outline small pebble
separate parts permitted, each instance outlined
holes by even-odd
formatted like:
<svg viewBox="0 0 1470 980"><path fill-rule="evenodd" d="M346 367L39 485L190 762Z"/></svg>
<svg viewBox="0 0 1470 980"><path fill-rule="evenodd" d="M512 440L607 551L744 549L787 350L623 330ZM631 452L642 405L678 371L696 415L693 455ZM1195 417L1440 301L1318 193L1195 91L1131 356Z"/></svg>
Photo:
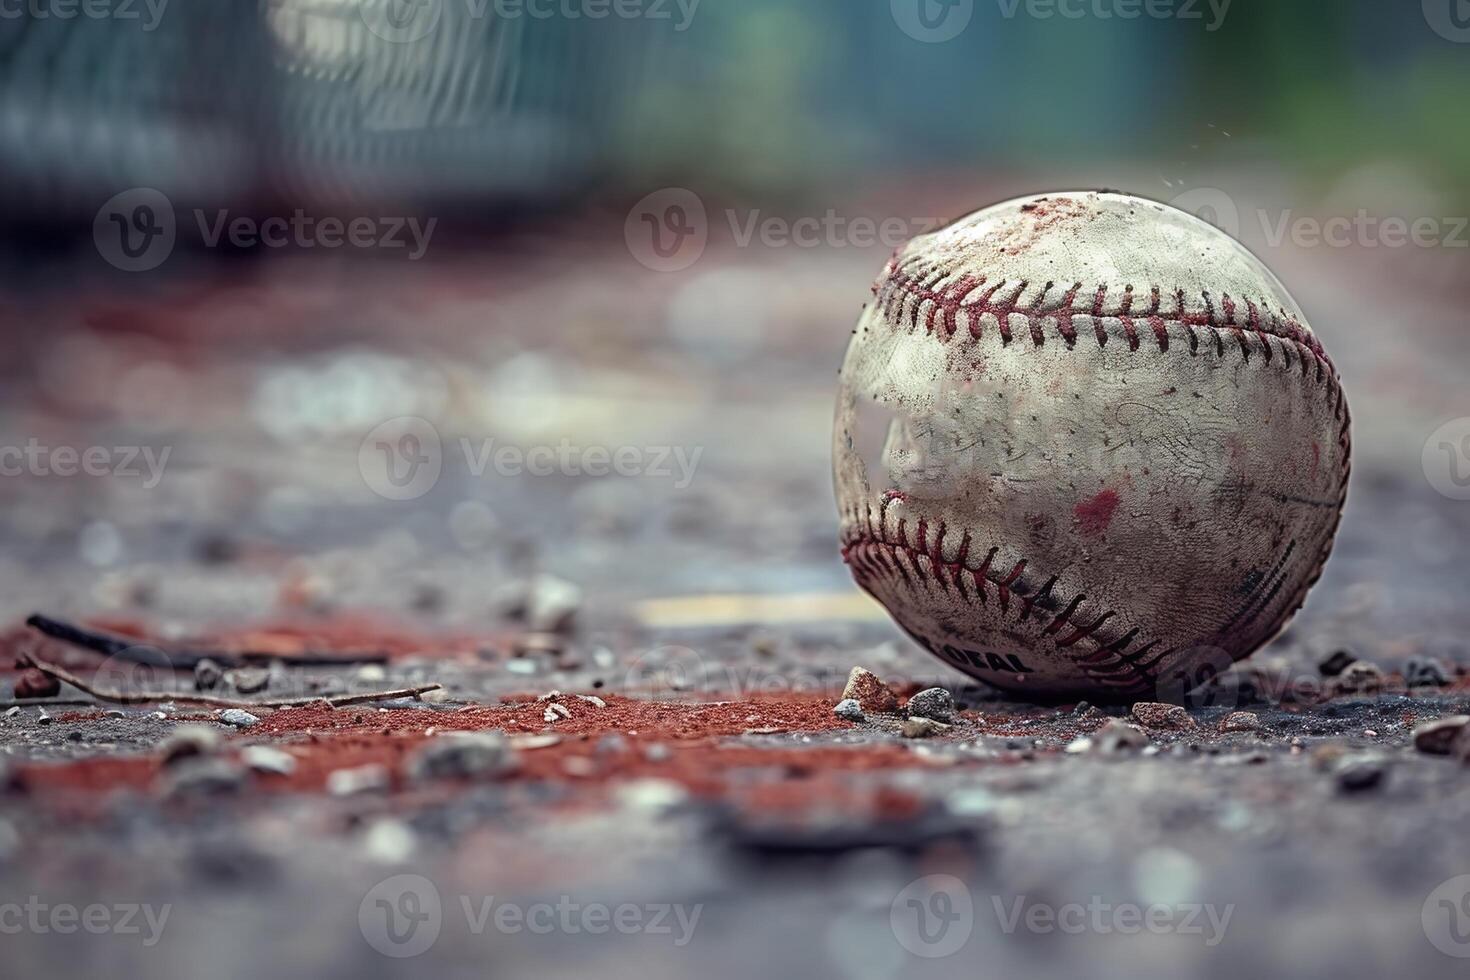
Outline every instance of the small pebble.
<svg viewBox="0 0 1470 980"><path fill-rule="evenodd" d="M417 837L409 826L398 820L386 818L374 821L364 834L363 849L369 859L381 864L389 865L400 864L411 857L417 845Z"/></svg>
<svg viewBox="0 0 1470 980"><path fill-rule="evenodd" d="M1092 735L1092 742L1101 754L1118 754L1141 749L1150 745L1150 736L1141 728L1116 718L1110 720Z"/></svg>
<svg viewBox="0 0 1470 980"><path fill-rule="evenodd" d="M364 664L355 673L355 681L364 684L381 684L387 680L387 672L383 666L378 664Z"/></svg>
<svg viewBox="0 0 1470 980"><path fill-rule="evenodd" d="M239 791L243 786L244 774L239 767L223 759L198 757L189 759L170 769L163 783L163 793L168 796L202 795L206 796L227 795Z"/></svg>
<svg viewBox="0 0 1470 980"><path fill-rule="evenodd" d="M218 716L218 720L224 724L239 728L248 728L258 723L258 717L242 709L232 708L221 711Z"/></svg>
<svg viewBox="0 0 1470 980"><path fill-rule="evenodd" d="M955 703L952 695L947 689L935 687L920 691L911 697L907 705L908 716L926 718L945 723L951 722L955 711Z"/></svg>
<svg viewBox="0 0 1470 980"><path fill-rule="evenodd" d="M1455 715L1422 724L1415 728L1413 734L1413 744L1419 752L1436 755L1452 755L1457 739L1462 737L1470 724L1470 715Z"/></svg>
<svg viewBox="0 0 1470 980"><path fill-rule="evenodd" d="M408 773L417 781L436 779L469 779L495 777L515 768L514 751L504 736L494 732L455 732L439 736L429 741L408 761Z"/></svg>
<svg viewBox="0 0 1470 980"><path fill-rule="evenodd" d="M630 809L656 815L672 810L687 800L688 792L681 784L667 780L654 778L643 778L620 784L613 792L619 802Z"/></svg>
<svg viewBox="0 0 1470 980"><path fill-rule="evenodd" d="M538 575L529 583L525 607L525 618L532 631L544 633L564 633L569 631L582 604L582 590L574 584L550 575Z"/></svg>
<svg viewBox="0 0 1470 980"><path fill-rule="evenodd" d="M296 759L290 754L275 748L263 745L246 746L241 752L241 760L247 768L254 772L279 775L290 775L296 768Z"/></svg>
<svg viewBox="0 0 1470 980"><path fill-rule="evenodd" d="M898 701L892 690L876 675L862 667L853 667L842 694L842 700L855 699L864 712L892 713L898 711Z"/></svg>
<svg viewBox="0 0 1470 980"><path fill-rule="evenodd" d="M224 742L216 728L195 724L186 724L176 728L159 745L165 766L177 764L186 759L214 755Z"/></svg>
<svg viewBox="0 0 1470 980"><path fill-rule="evenodd" d="M56 697L60 690L60 684L57 679L33 667L22 672L14 684L14 696L18 699L29 699Z"/></svg>
<svg viewBox="0 0 1470 980"><path fill-rule="evenodd" d="M1422 687L1441 687L1449 684L1449 672L1443 662L1435 658L1411 658L1406 664L1404 672L1406 685L1411 688Z"/></svg>
<svg viewBox="0 0 1470 980"><path fill-rule="evenodd" d="M1330 677L1335 677L1339 675L1357 659L1350 653L1344 650L1337 650L1319 662L1318 669L1323 676Z"/></svg>
<svg viewBox="0 0 1470 980"><path fill-rule="evenodd" d="M1373 789L1382 784L1386 775L1386 766L1380 758L1369 756L1343 757L1332 768L1339 790L1348 793L1362 792Z"/></svg>
<svg viewBox="0 0 1470 980"><path fill-rule="evenodd" d="M371 764L355 768L335 770L328 775L326 787L329 794L340 797L386 790L390 785L390 777L387 769L383 765Z"/></svg>
<svg viewBox="0 0 1470 980"><path fill-rule="evenodd" d="M1246 711L1237 711L1229 714L1222 719L1219 725L1220 732L1249 732L1261 730L1262 725L1259 718L1255 713Z"/></svg>
<svg viewBox="0 0 1470 980"><path fill-rule="evenodd" d="M902 728L902 734L904 738L915 739L932 737L948 730L950 726L926 717L910 717L904 721Z"/></svg>
<svg viewBox="0 0 1470 980"><path fill-rule="evenodd" d="M201 691L212 690L218 687L223 679L224 675L223 671L219 664L207 658L203 658L194 667L194 682L196 689Z"/></svg>
<svg viewBox="0 0 1470 980"><path fill-rule="evenodd" d="M594 752L601 756L614 756L621 755L627 751L628 745L626 738L615 732L602 735L594 745Z"/></svg>
<svg viewBox="0 0 1470 980"><path fill-rule="evenodd" d="M1155 702L1140 702L1133 705L1132 712L1133 718L1149 728L1183 730L1197 727L1195 721L1182 706Z"/></svg>
<svg viewBox="0 0 1470 980"><path fill-rule="evenodd" d="M1382 673L1376 666L1362 661L1357 661L1346 667L1337 678L1334 687L1340 692L1367 693L1379 690L1382 685Z"/></svg>
<svg viewBox="0 0 1470 980"><path fill-rule="evenodd" d="M235 691L242 694L248 694L257 693L266 689L269 683L270 677L268 670L252 668L238 668L225 673L224 677Z"/></svg>
<svg viewBox="0 0 1470 980"><path fill-rule="evenodd" d="M857 700L850 698L839 701L833 710L835 716L844 720L857 723L861 723L867 720Z"/></svg>

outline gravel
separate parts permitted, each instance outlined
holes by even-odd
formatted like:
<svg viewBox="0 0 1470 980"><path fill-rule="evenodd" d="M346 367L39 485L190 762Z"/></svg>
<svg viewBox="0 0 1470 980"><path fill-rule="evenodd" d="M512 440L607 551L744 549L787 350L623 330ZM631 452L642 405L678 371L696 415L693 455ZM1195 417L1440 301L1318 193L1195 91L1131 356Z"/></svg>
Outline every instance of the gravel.
<svg viewBox="0 0 1470 980"><path fill-rule="evenodd" d="M906 708L908 716L926 718L945 723L951 722L955 712L954 698L948 690L936 687L922 690L911 697Z"/></svg>

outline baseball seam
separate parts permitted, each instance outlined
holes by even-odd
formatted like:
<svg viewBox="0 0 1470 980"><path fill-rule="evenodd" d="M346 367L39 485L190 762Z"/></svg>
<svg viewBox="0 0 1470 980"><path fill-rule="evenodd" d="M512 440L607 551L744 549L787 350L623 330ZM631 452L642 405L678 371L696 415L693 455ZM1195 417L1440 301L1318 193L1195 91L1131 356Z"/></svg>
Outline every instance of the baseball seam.
<svg viewBox="0 0 1470 980"><path fill-rule="evenodd" d="M1077 280L1052 304L1046 300L1058 284L1050 280L1029 304L1020 303L1032 281L1003 279L991 282L987 276L959 275L944 269L903 270L892 259L872 290L888 321L894 325L906 325L916 330L922 320L926 331L947 342L960 333L958 318L964 312L971 339L981 340L989 317L1006 345L1013 341L1018 328L1024 328L1036 347L1045 345L1048 320L1069 349L1075 348L1080 333L1077 320L1090 322L1099 347L1105 347L1109 339L1103 320L1119 320L1131 351L1141 347L1140 322L1149 328L1161 352L1169 351L1168 325L1180 325L1187 331L1192 355L1199 353L1200 337L1195 328L1208 328L1222 357L1225 351L1225 331L1233 334L1247 362L1251 359L1254 339L1268 364L1275 354L1268 337L1281 341L1281 354L1289 361L1293 347L1298 350L1304 378L1315 363L1319 382L1337 371L1319 340L1288 312L1271 310L1267 302L1246 299L1243 304L1226 292L1218 300L1207 290L1200 291L1201 308L1189 310L1185 290L1177 288L1170 292L1174 308L1164 309L1164 291L1158 286L1149 287L1146 307L1135 308L1138 295L1130 283L1111 301L1108 284L1097 285L1089 294Z"/></svg>
<svg viewBox="0 0 1470 980"><path fill-rule="evenodd" d="M1022 592L1018 586L1031 561L1022 557L1004 575L993 566L1001 548L993 546L978 565L971 564L972 532L965 530L954 562L943 559L942 542L949 529L942 521L935 525L932 546L929 542L930 524L921 518L915 531L917 543L909 543L906 518L898 520L891 539L888 532L887 505L899 497L891 495L883 500L875 526L871 504L862 520L854 514L855 523L867 529L847 536L842 548L843 560L863 575L899 579L912 591L918 583L931 590L936 583L944 592L957 591L964 601L988 604L992 586L1002 615L1009 615L1013 597L1019 600L1016 623L1034 622L1041 627L1040 637L1053 637L1056 649L1069 651L1119 615L1115 610L1104 610L1089 621L1077 622L1072 619L1089 597L1081 593L1065 603L1053 595L1059 577L1052 576L1035 592ZM1131 650L1141 630L1134 628L1108 644L1094 638L1098 649L1086 655L1074 655L1081 668L1103 684L1129 688L1156 682L1153 669L1166 653L1145 662L1144 658L1158 646L1157 639ZM1049 622L1043 623L1044 617L1056 609ZM962 572L970 576L968 590ZM1045 610L1032 619L1037 608Z"/></svg>
<svg viewBox="0 0 1470 980"><path fill-rule="evenodd" d="M948 344L960 331L959 314L965 313L969 336L976 342L985 336L988 318L1006 347L1023 327L1036 347L1044 346L1049 322L1070 351L1076 348L1079 320L1090 321L1100 350L1120 328L1132 352L1141 349L1138 320L1149 326L1161 354L1170 352L1170 326L1187 332L1191 356L1199 356L1201 328L1213 339L1218 357L1226 356L1226 336L1232 334L1246 363L1251 363L1254 340L1266 365L1273 363L1275 340L1284 368L1290 370L1292 351L1296 350L1304 380L1316 365L1316 382L1330 385L1334 421L1338 422L1342 469L1335 518L1315 563L1281 619L1290 621L1324 571L1345 506L1351 467L1351 417L1337 371L1318 339L1288 312L1271 310L1266 302L1246 301L1244 308L1226 292L1217 304L1209 290L1201 290L1202 309L1189 311L1183 289L1173 290L1174 309L1163 309L1163 290L1151 286L1147 309L1135 312L1132 284L1109 306L1108 285L1096 286L1081 308L1076 305L1084 284L1076 282L1050 306L1045 299L1057 285L1049 281L1029 304L1020 303L1031 282L1005 279L988 284L988 276L958 275L944 269L901 270L895 257L872 289L889 325L917 331L922 320L925 332ZM1012 586L1028 564L1023 559L1004 580L991 577L996 548L977 569L965 564L972 533L966 529L957 562L945 562L939 548L947 529L939 523L932 554L926 543L927 524L921 519L917 548L906 541L904 520L899 522L897 543L888 539L882 514L889 499L885 497L876 532L873 527L871 505L867 505L867 533L850 536L843 544L844 561L869 573L900 577L911 590L915 585L897 556L904 553L917 578L929 585L920 557L929 561L933 579L949 591L940 569L948 569L961 596L969 602L960 573L969 572L981 601L986 601L985 582L997 587L1003 612L1007 612ZM1099 649L1077 661L1088 672L1106 683L1153 683L1157 676L1154 668L1174 651L1169 649L1143 663L1158 641L1130 651L1140 630L1132 629L1114 643L1104 644L1092 635L1117 614L1108 609L1095 622L1057 644L1059 651L1091 637ZM1042 636L1058 634L1087 598L1081 594L1048 625ZM1035 595L1023 596L1019 621L1026 622L1038 600L1050 594L1057 580L1054 576ZM1014 284L1001 299L995 298L1010 281Z"/></svg>

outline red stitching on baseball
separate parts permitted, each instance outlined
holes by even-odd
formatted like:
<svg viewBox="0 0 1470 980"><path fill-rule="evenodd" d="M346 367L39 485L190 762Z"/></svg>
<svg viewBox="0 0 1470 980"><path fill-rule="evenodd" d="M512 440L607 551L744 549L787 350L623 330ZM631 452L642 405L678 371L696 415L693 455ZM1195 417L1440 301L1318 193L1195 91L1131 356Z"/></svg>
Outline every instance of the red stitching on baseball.
<svg viewBox="0 0 1470 980"><path fill-rule="evenodd" d="M1029 562L1020 559L1004 580L989 579L989 573L999 548L992 548L979 568L972 569L965 563L970 537L968 530L962 540L963 551L954 562L947 562L909 544L906 538L890 542L882 532L875 538L860 531L842 545L842 557L854 569L869 571L872 556L884 557L885 549L892 557L892 566L887 569L890 577L896 574L912 590L915 584L898 558L899 551L908 556L916 569L919 556L934 564L934 578L942 583L941 567L949 569L957 583L962 572L968 572L974 580L983 604L986 581L1000 589L1002 612L1009 612L1008 598ZM1164 655L1147 664L1139 663L1143 655L1157 646L1157 640L1130 654L1125 651L1140 631L1133 629L1117 640L1075 659L1086 672L1102 683L1129 688L1152 684L1156 679L1152 668ZM1061 641L1054 641L1058 649L1067 649L1088 638L1118 614L1108 609L1093 623ZM1086 599L1080 596L1042 632L1043 636L1054 635ZM1049 593L1057 579L1053 578L1042 590L1028 598L1015 591L1026 601L1017 621L1024 621L1040 597ZM905 523L901 520L897 533L901 536Z"/></svg>
<svg viewBox="0 0 1470 980"><path fill-rule="evenodd" d="M983 333L979 318L987 314L997 317L1004 343L1009 344L1013 336L1009 316L1025 317L1035 345L1043 345L1045 321L1056 320L1059 335L1072 347L1077 333L1070 319L1080 316L1092 316L1099 346L1106 346L1107 334L1100 320L1113 316L1122 322L1132 349L1138 350L1139 342L1132 313L1133 287L1127 286L1118 313L1104 313L1108 284L1097 285L1090 304L1080 308L1075 301L1083 286L1076 283L1056 306L1042 303L1046 291L1028 307L1019 304L1030 282L1024 279L1012 295L998 301L994 298L1006 280L989 285L977 298L966 300L967 295L986 283L988 276L976 279L966 273L948 287L935 289L933 284L950 277L948 272L925 269L923 279L914 262L908 270L893 260L873 287L882 311L891 322L917 329L924 302L933 304L924 314L927 331L933 333L933 318L936 308L944 312L943 340L948 341L957 331L958 312L966 312L972 338L979 340ZM1193 327L1204 327L1216 333L1217 349L1223 357L1224 347L1219 331L1228 329L1237 335L1244 357L1251 357L1246 328L1255 335L1269 362L1271 355L1269 336L1304 350L1317 362L1319 382L1327 375L1337 378L1336 368L1319 340L1292 315L1247 299L1248 317L1242 323L1237 302L1226 293L1218 310L1208 290L1201 291L1205 312L1189 312L1183 289L1174 290L1175 309L1161 310L1162 290L1150 286L1151 304L1147 316L1161 351L1168 350L1167 326L1176 324L1190 332L1192 350L1198 350ZM1307 361L1303 356L1303 375L1307 376ZM903 309L912 300L911 311Z"/></svg>

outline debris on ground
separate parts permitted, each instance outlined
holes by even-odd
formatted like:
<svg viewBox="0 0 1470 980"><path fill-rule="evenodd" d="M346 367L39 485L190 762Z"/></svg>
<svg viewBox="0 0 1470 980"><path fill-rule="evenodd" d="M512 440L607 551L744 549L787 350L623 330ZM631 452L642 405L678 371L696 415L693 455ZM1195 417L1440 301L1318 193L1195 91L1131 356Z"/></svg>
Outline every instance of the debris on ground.
<svg viewBox="0 0 1470 980"><path fill-rule="evenodd" d="M1456 746L1470 737L1470 715L1454 715L1421 724L1414 729L1412 735L1414 747L1420 752L1435 755L1449 755L1454 754Z"/></svg>
<svg viewBox="0 0 1470 980"><path fill-rule="evenodd" d="M1111 719L1091 736L1091 741L1098 751L1104 754L1117 754L1139 750L1148 746L1152 740L1144 729L1118 719Z"/></svg>
<svg viewBox="0 0 1470 980"><path fill-rule="evenodd" d="M516 763L513 747L504 736L496 732L453 732L438 735L422 747L408 762L409 777L420 781L434 779L472 779L496 776L513 769Z"/></svg>
<svg viewBox="0 0 1470 980"><path fill-rule="evenodd" d="M57 696L61 690L59 681L34 668L23 670L14 683L14 697L18 699L43 699Z"/></svg>
<svg viewBox="0 0 1470 980"><path fill-rule="evenodd" d="M1257 714L1247 711L1236 711L1230 713L1220 720L1219 727L1220 732L1253 732L1261 729L1262 724Z"/></svg>
<svg viewBox="0 0 1470 980"><path fill-rule="evenodd" d="M165 765L173 764L188 758L213 755L219 751L224 741L217 728L198 724L186 724L179 726L160 743L159 750Z"/></svg>
<svg viewBox="0 0 1470 980"><path fill-rule="evenodd" d="M1154 702L1138 702L1132 706L1132 717L1147 728L1160 729L1185 730L1198 727L1184 707L1178 705Z"/></svg>
<svg viewBox="0 0 1470 980"><path fill-rule="evenodd" d="M921 717L944 723L952 722L955 712L955 704L953 696L946 688L928 688L913 695L906 704L905 709L910 718Z"/></svg>
<svg viewBox="0 0 1470 980"><path fill-rule="evenodd" d="M894 693L877 675L862 667L853 667L841 695L841 700L854 700L865 713L896 713L899 708L897 697Z"/></svg>
<svg viewBox="0 0 1470 980"><path fill-rule="evenodd" d="M923 716L913 716L904 720L901 731L904 738L916 739L933 737L947 731L951 726Z"/></svg>

